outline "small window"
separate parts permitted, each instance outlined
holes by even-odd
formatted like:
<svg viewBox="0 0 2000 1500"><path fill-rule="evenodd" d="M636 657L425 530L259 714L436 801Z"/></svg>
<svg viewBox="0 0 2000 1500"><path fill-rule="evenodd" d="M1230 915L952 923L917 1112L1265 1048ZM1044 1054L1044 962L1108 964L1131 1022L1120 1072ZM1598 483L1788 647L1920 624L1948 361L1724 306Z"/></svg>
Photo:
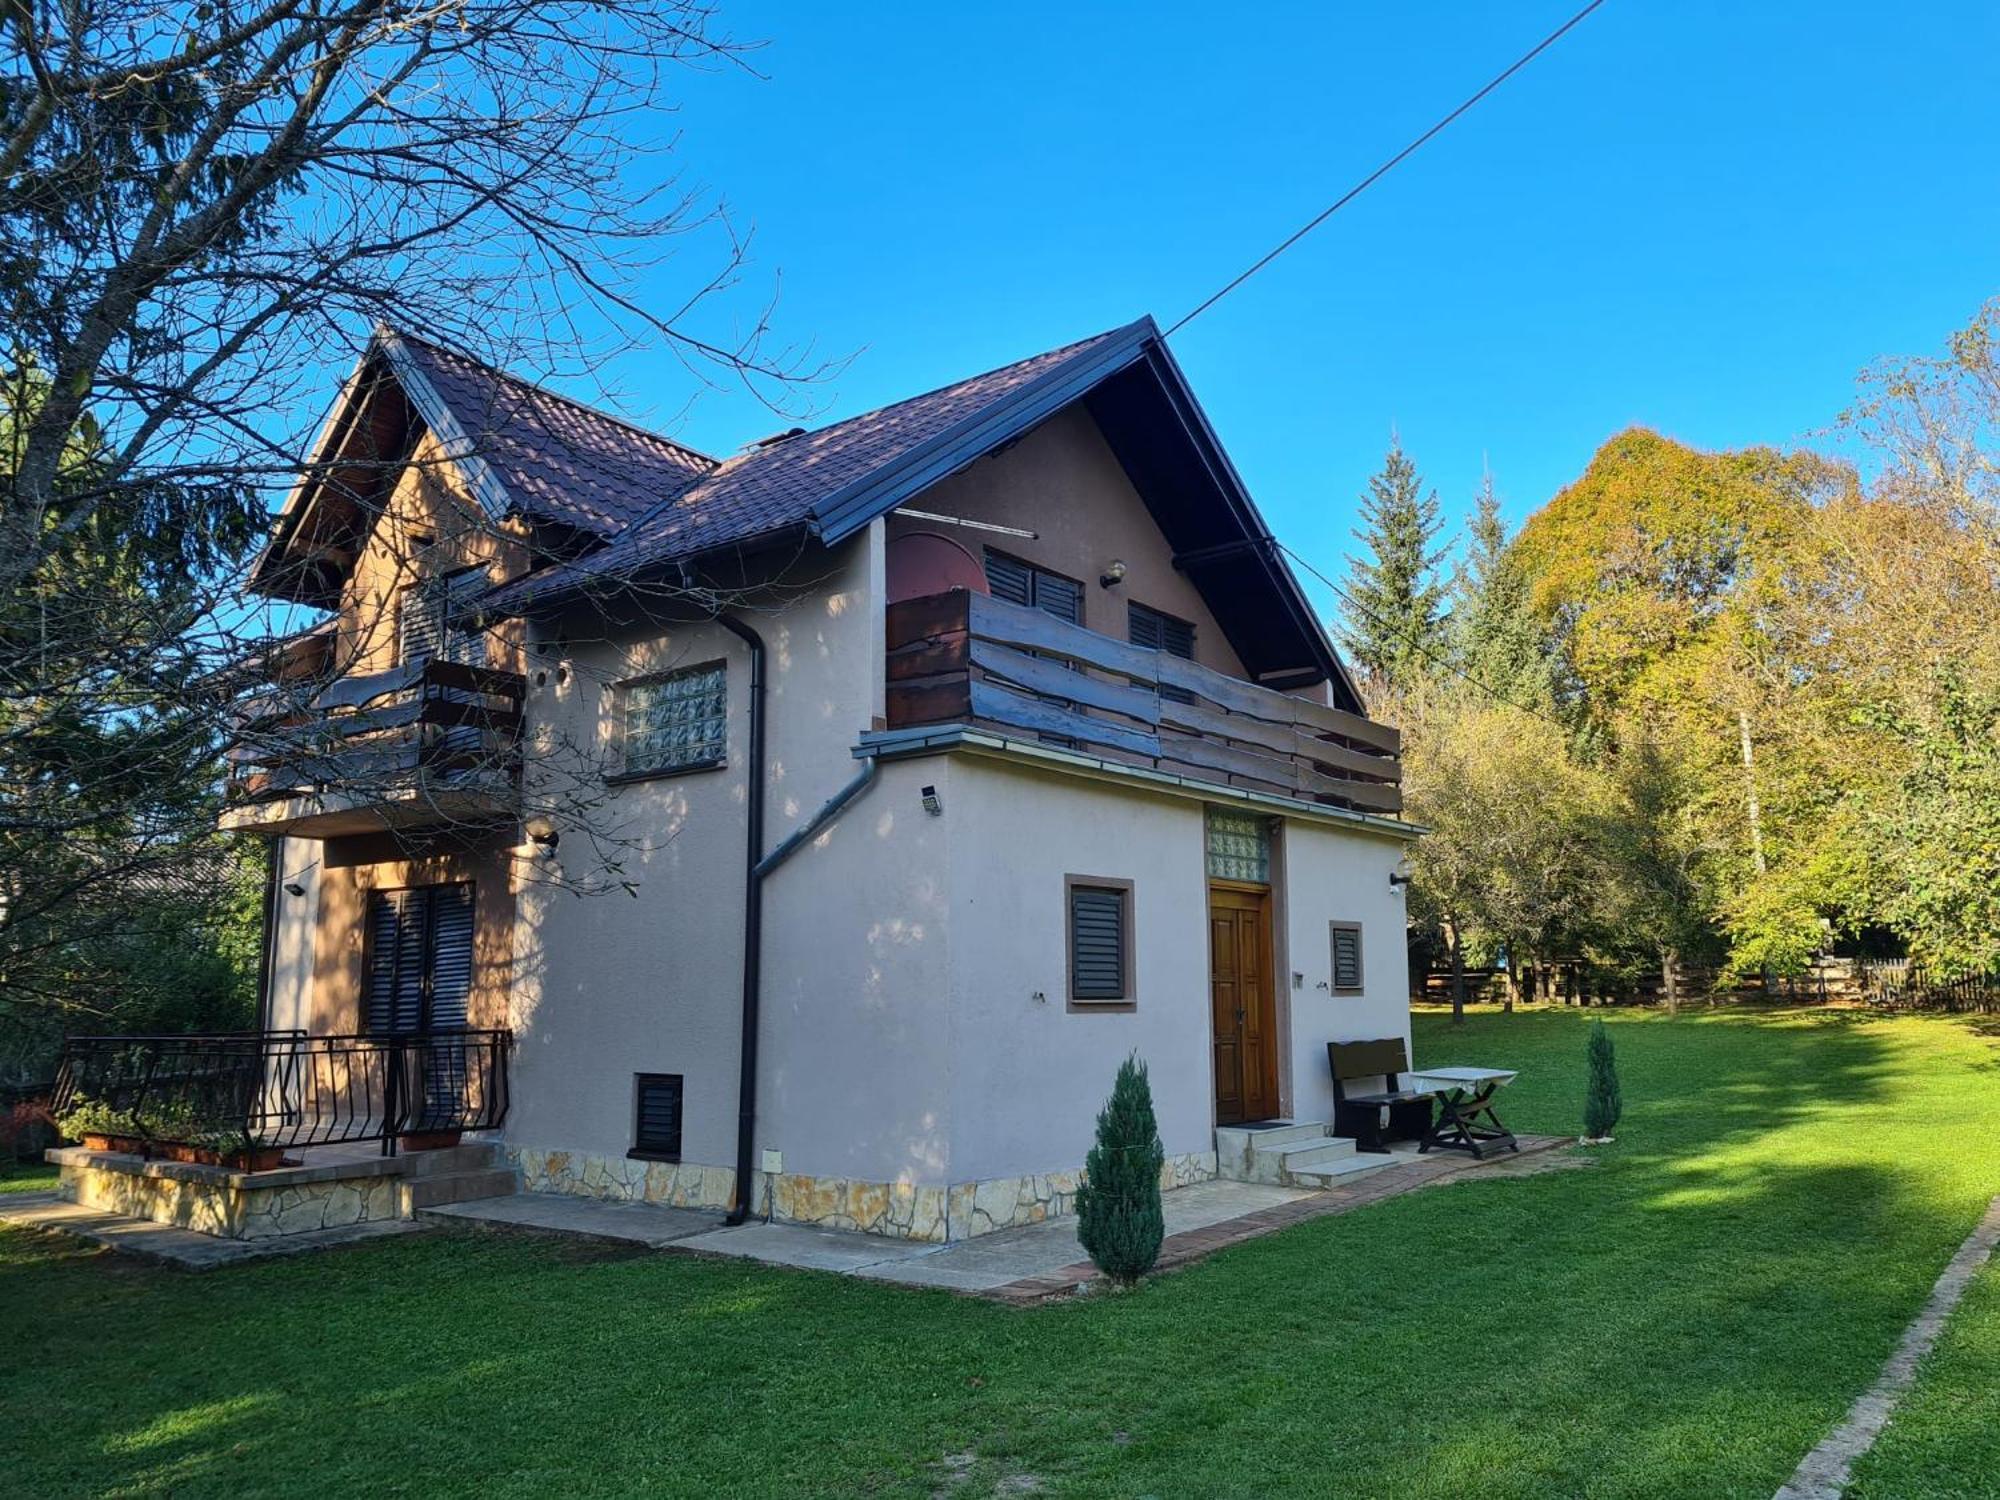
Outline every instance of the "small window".
<svg viewBox="0 0 2000 1500"><path fill-rule="evenodd" d="M622 775L637 776L717 766L723 762L727 740L726 664L718 662L627 683L620 688Z"/></svg>
<svg viewBox="0 0 2000 1500"><path fill-rule="evenodd" d="M1043 611L1073 624L1082 624L1082 585L1074 580L1004 555L988 551L984 566L992 595L1006 602Z"/></svg>
<svg viewBox="0 0 2000 1500"><path fill-rule="evenodd" d="M1133 601L1128 607L1128 635L1132 644L1188 660L1194 657L1194 624ZM1188 689L1163 683L1159 688L1161 698L1180 703L1192 703L1195 696Z"/></svg>
<svg viewBox="0 0 2000 1500"><path fill-rule="evenodd" d="M1362 943L1361 927L1357 923L1335 922L1331 924L1332 986L1334 993L1359 993L1363 988Z"/></svg>
<svg viewBox="0 0 2000 1500"><path fill-rule="evenodd" d="M1082 1004L1129 1004L1135 1000L1132 971L1132 885L1129 881L1072 876L1066 881L1071 1002Z"/></svg>
<svg viewBox="0 0 2000 1500"><path fill-rule="evenodd" d="M637 1074L635 1078L635 1117L634 1144L628 1155L637 1158L679 1161L681 1154L683 1075Z"/></svg>

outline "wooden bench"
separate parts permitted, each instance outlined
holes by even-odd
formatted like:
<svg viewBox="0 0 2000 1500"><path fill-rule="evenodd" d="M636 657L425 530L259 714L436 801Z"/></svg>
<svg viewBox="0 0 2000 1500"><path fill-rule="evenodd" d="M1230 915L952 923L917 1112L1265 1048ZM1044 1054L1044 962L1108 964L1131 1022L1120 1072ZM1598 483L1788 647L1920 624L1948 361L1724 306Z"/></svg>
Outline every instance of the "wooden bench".
<svg viewBox="0 0 2000 1500"><path fill-rule="evenodd" d="M1335 1098L1333 1135L1353 1138L1359 1151L1387 1153L1389 1140L1422 1139L1431 1132L1431 1096L1400 1088L1401 1075L1411 1071L1405 1042L1401 1037L1326 1044ZM1351 1093L1348 1086L1356 1081L1380 1077L1384 1086L1378 1091Z"/></svg>

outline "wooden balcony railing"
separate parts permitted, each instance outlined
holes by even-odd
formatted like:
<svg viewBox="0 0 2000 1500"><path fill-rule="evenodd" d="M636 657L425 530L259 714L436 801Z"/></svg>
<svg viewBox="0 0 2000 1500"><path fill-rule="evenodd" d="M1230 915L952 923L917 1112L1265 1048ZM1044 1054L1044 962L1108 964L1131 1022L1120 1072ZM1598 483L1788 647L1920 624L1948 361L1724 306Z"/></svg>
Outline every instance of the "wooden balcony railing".
<svg viewBox="0 0 2000 1500"><path fill-rule="evenodd" d="M408 792L428 778L467 778L487 772L510 781L518 771L518 743L525 686L519 673L435 659L381 673L339 678L310 695L276 687L248 698L238 707L238 739L229 754L228 796L235 802L259 801L318 792Z"/></svg>
<svg viewBox="0 0 2000 1500"><path fill-rule="evenodd" d="M1378 814L1400 811L1399 733L1391 726L1252 684L1163 652L1142 648L984 594L956 591L892 604L887 611L887 719L890 729L952 723L1041 740L1184 777Z"/></svg>

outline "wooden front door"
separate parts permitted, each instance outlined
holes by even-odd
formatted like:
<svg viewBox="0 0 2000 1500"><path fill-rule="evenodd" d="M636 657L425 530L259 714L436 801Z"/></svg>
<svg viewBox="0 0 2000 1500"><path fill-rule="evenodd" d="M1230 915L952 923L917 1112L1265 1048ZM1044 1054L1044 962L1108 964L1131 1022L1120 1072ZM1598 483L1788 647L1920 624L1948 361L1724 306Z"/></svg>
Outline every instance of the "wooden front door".
<svg viewBox="0 0 2000 1500"><path fill-rule="evenodd" d="M1216 1118L1218 1124L1273 1118L1278 1110L1276 1018L1271 972L1270 896L1268 890L1213 882L1209 894L1212 1011Z"/></svg>

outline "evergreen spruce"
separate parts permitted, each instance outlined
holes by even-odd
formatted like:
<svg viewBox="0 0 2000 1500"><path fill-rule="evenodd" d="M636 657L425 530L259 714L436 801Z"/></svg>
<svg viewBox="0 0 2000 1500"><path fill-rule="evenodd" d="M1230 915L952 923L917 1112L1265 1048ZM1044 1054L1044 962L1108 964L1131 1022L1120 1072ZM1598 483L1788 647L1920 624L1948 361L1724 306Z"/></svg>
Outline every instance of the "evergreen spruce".
<svg viewBox="0 0 2000 1500"><path fill-rule="evenodd" d="M1343 631L1349 655L1369 678L1392 687L1410 687L1430 671L1448 646L1445 615L1446 591L1435 575L1442 551L1433 547L1441 525L1436 493L1424 494L1421 477L1398 442L1392 442L1382 470L1370 479L1362 504L1363 527L1355 533L1367 554L1351 558Z"/></svg>
<svg viewBox="0 0 2000 1500"><path fill-rule="evenodd" d="M1079 1239L1097 1266L1117 1283L1129 1286L1154 1265L1165 1233L1159 1180L1164 1162L1146 1068L1135 1052L1120 1066L1109 1100L1097 1118L1096 1141L1086 1159L1084 1178L1076 1194Z"/></svg>
<svg viewBox="0 0 2000 1500"><path fill-rule="evenodd" d="M1548 634L1533 616L1526 574L1508 555L1508 536L1490 473L1484 476L1469 526L1466 559L1455 576L1450 620L1456 661L1472 678L1519 706L1542 711L1553 705L1555 695Z"/></svg>
<svg viewBox="0 0 2000 1500"><path fill-rule="evenodd" d="M1585 1138L1592 1140L1608 1139L1623 1110L1615 1064L1613 1044L1602 1019L1593 1023L1588 1043L1589 1077L1585 1108Z"/></svg>

